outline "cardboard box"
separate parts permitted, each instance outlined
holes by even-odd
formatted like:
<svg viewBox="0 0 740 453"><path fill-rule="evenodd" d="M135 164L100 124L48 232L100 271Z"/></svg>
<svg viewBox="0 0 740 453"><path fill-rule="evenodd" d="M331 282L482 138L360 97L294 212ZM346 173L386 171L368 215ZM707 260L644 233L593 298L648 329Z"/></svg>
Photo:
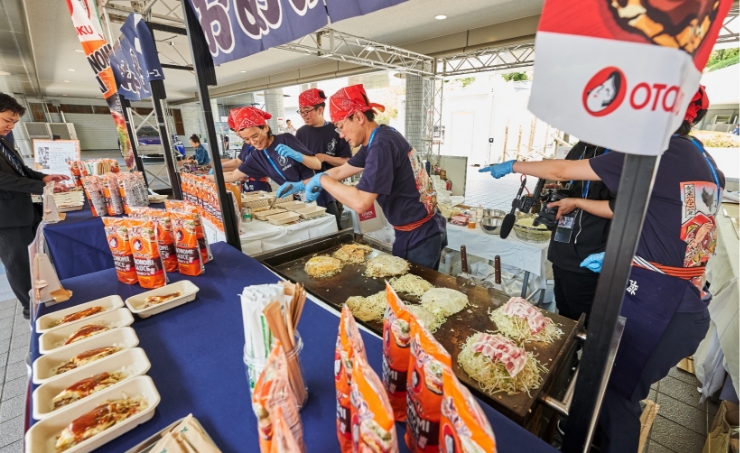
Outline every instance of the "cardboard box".
<svg viewBox="0 0 740 453"><path fill-rule="evenodd" d="M683 359L678 363L677 368L695 375L695 370L693 356L692 357L688 357Z"/></svg>

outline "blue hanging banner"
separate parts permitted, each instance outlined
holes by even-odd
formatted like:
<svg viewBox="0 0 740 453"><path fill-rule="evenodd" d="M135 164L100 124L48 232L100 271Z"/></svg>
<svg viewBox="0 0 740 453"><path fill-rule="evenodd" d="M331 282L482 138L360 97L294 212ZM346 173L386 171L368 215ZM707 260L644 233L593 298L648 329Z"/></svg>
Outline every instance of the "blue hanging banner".
<svg viewBox="0 0 740 453"><path fill-rule="evenodd" d="M408 0L326 0L327 11L333 23L352 17L365 15L375 11L400 4Z"/></svg>
<svg viewBox="0 0 740 453"><path fill-rule="evenodd" d="M189 0L204 33L214 64L218 65L243 58L270 48L284 44L310 34L327 25L330 17L333 23L346 18L362 15L400 3L407 0L326 0L327 6L320 0Z"/></svg>
<svg viewBox="0 0 740 453"><path fill-rule="evenodd" d="M121 35L114 47L110 59L111 64L116 80L119 93L131 102L151 97L150 81L157 80L163 80L164 76L152 35L142 16L135 13L131 13L121 28Z"/></svg>

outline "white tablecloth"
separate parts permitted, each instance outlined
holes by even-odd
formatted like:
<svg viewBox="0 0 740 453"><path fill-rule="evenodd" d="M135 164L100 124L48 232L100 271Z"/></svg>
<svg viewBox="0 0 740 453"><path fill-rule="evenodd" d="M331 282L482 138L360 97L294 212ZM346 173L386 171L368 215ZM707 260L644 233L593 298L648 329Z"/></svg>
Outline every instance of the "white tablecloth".
<svg viewBox="0 0 740 453"><path fill-rule="evenodd" d="M248 255L252 255L328 235L338 231L335 215L327 215L316 218L299 222L294 224L277 226L267 222L254 220L240 225L242 251Z"/></svg>
<svg viewBox="0 0 740 453"><path fill-rule="evenodd" d="M547 249L550 242L526 242L519 240L513 231L505 240L497 235L488 235L479 228L472 229L447 223L448 248L460 251L460 245L465 245L468 254L494 261L496 255L500 256L502 265L515 267L531 273L532 278L544 280L546 273Z"/></svg>
<svg viewBox="0 0 740 453"><path fill-rule="evenodd" d="M718 239L715 256L710 259L706 273L707 279L711 284L710 291L714 296L709 306L711 324L707 335L694 355L696 374L703 385L703 396L709 396L721 388L728 371L735 391L740 395L738 382L740 377L739 348L739 325L738 312L740 308L740 293L738 289L738 279L739 263L738 250L740 246L738 238L729 218L722 215L722 206L717 217Z"/></svg>

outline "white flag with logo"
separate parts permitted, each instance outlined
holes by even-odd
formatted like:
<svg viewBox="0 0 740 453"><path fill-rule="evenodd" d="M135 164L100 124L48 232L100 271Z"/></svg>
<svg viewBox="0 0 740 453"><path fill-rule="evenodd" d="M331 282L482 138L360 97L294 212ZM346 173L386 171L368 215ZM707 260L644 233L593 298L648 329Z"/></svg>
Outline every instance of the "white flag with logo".
<svg viewBox="0 0 740 453"><path fill-rule="evenodd" d="M529 110L543 120L587 142L621 152L645 155L659 155L667 148L670 137L681 124L688 104L698 88L701 74L732 2L727 0L547 0L540 21L536 42L535 78L529 103Z"/></svg>

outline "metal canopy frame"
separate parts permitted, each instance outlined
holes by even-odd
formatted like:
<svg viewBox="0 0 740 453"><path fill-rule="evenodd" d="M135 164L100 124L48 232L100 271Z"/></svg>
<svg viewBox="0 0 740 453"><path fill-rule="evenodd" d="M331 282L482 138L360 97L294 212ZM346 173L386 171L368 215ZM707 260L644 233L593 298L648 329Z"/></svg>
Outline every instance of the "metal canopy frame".
<svg viewBox="0 0 740 453"><path fill-rule="evenodd" d="M488 71L517 69L534 65L535 43L527 43L507 46L493 46L440 58L439 62L440 68L439 73L444 76L454 76Z"/></svg>
<svg viewBox="0 0 740 453"><path fill-rule="evenodd" d="M275 48L333 60L365 66L379 70L392 70L420 76L435 76L435 59L426 55L406 50L402 48L370 40L334 30L327 26L317 31L295 41L279 46Z"/></svg>

